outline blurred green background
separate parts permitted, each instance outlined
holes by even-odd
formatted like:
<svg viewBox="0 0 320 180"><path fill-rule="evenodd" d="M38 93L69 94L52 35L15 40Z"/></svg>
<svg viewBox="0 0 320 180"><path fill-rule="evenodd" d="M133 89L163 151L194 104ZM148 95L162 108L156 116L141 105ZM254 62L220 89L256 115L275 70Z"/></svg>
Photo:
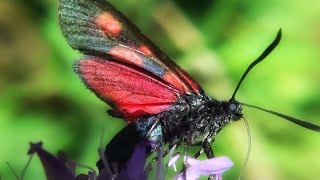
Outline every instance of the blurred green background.
<svg viewBox="0 0 320 180"><path fill-rule="evenodd" d="M238 100L274 110L315 123L320 124L320 72L319 68L320 52L320 2L315 0L293 1L289 0L275 1L232 0L228 1L216 0L191 1L147 0L110 0L110 2L131 19L139 28L200 83L209 95L218 99L229 99L241 75L250 62L256 58L272 42L280 26L283 30L283 39L279 46L266 60L252 71L244 82L237 95ZM28 160L27 151L29 142L43 141L45 148L54 153L62 149L73 159L84 164L94 167L96 161L102 127L106 127L106 137L102 140L106 143L126 124L120 120L111 118L106 113L107 105L94 96L80 81L73 71L72 62L82 56L69 47L60 30L57 18L57 0L0 0L0 160L0 173L3 180L15 179L5 162L9 162L19 174ZM299 127L269 114L245 108L244 113L250 124L252 136L252 147L249 161L242 179L254 180L273 179L307 180L320 178L320 138L319 134ZM224 175L225 179L237 179L243 165L248 146L246 129L242 120L229 126L220 133L213 144L216 154L229 156L235 163L234 167ZM44 179L44 173L38 158L34 158L26 174L26 179Z"/></svg>

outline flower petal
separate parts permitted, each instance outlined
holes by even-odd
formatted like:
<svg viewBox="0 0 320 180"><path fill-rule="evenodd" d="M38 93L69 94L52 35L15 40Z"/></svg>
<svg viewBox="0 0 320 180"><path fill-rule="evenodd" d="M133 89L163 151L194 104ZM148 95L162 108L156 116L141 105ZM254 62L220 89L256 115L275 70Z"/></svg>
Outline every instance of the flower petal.
<svg viewBox="0 0 320 180"><path fill-rule="evenodd" d="M42 148L42 142L41 142L33 144L34 143L30 143L30 148L28 154L30 154L37 153L45 170L47 180L74 180L75 178L72 173L64 163L55 157L51 154L46 151Z"/></svg>
<svg viewBox="0 0 320 180"><path fill-rule="evenodd" d="M141 142L136 146L132 156L128 162L127 163L127 168L122 170L119 174L117 174L115 179L118 180L124 180L128 179L133 180L146 180L147 178L147 174L145 174L144 165L145 167L146 157L146 150L147 148L152 146L152 144L147 142Z"/></svg>
<svg viewBox="0 0 320 180"><path fill-rule="evenodd" d="M224 156L223 157L211 158L212 159L203 160L199 160L189 157L187 157L186 164L187 167L185 171L181 173L177 176L177 180L193 180L198 178L201 176L207 176L211 175L216 174L218 175L232 167L233 163L228 157Z"/></svg>
<svg viewBox="0 0 320 180"><path fill-rule="evenodd" d="M176 163L181 156L182 155L178 152L176 153L170 157L168 162L167 165L168 167L173 166L175 172L177 172L176 165Z"/></svg>
<svg viewBox="0 0 320 180"><path fill-rule="evenodd" d="M97 180L110 180L114 179L112 175L108 172L107 173L106 169L102 169L99 174L97 178Z"/></svg>

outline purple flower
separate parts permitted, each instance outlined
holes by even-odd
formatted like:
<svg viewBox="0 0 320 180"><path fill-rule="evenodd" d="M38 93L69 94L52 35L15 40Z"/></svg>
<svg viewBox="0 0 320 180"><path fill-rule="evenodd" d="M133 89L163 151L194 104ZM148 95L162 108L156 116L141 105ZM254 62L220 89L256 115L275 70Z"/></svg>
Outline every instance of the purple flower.
<svg viewBox="0 0 320 180"><path fill-rule="evenodd" d="M170 157L168 162L167 165L168 167L173 166L175 172L177 172L176 163L181 156L179 152L175 153L172 157Z"/></svg>
<svg viewBox="0 0 320 180"><path fill-rule="evenodd" d="M39 143L31 144L30 143L30 148L28 152L29 155L36 153L37 153L39 157L44 168L46 174L47 180L59 180L57 179L64 180L71 180L75 179L74 173L73 175L72 172L62 160L60 160L51 154L46 151L42 148L42 142Z"/></svg>
<svg viewBox="0 0 320 180"><path fill-rule="evenodd" d="M80 165L73 161L62 155L58 156L58 158L54 156L42 148L42 142L34 144L30 143L30 149L28 155L36 153L40 158L46 174L47 180L146 180L150 171L150 167L145 168L146 158L145 151L147 147L152 146L152 143L145 142L139 143L136 147L132 156L126 164L126 168L114 172L115 174L111 173L109 164L105 164L105 167L97 176L93 169L88 168L89 170L88 174L81 174L77 176L75 174L75 167L85 167L87 166ZM213 174L217 176L219 180L221 180L221 173L229 169L233 164L229 158L225 157L221 157L204 160L197 160L188 156L186 159L186 169L177 176L177 180L193 180L198 178L201 176L208 176ZM156 179L162 180L165 178L162 167L163 162L162 155L162 150L158 148L158 158ZM175 166L176 162L179 158L181 154L177 153L172 156L168 163L168 166ZM107 157L101 157L105 159L105 163Z"/></svg>
<svg viewBox="0 0 320 180"><path fill-rule="evenodd" d="M229 169L233 166L233 162L227 157L226 156L222 156L222 157L213 158L205 160L199 160L189 157L187 157L186 162L186 167L185 171L184 171L177 176L177 180L194 180L202 176L216 175L218 178L220 180L222 179L221 174L225 171Z"/></svg>
<svg viewBox="0 0 320 180"><path fill-rule="evenodd" d="M106 170L102 170L98 176L93 171L89 171L88 175L84 174L81 174L77 176L74 174L75 170L74 169L77 165L75 162L71 161L66 158L58 158L54 156L42 148L42 142L38 143L30 143L30 149L28 153L30 155L37 153L39 157L44 168L47 180L112 180L110 179L119 180L128 180L126 179L135 180L146 180L148 175L149 171L145 171L144 166L146 161L146 157L145 150L147 146L151 145L146 143L141 143L137 145L131 158L127 163L127 167L114 175Z"/></svg>
<svg viewBox="0 0 320 180"><path fill-rule="evenodd" d="M114 179L117 180L147 180L147 178L149 171L145 171L145 168L144 168L146 161L146 154L145 152L147 147L151 145L151 144L146 142L142 142L137 145L132 155L132 156L127 163L127 164L126 168L115 174ZM103 171L107 168L103 168L105 169L99 174L98 178L99 180L100 176L106 177L105 173L107 172L105 171ZM101 179L105 180L106 179L102 178Z"/></svg>

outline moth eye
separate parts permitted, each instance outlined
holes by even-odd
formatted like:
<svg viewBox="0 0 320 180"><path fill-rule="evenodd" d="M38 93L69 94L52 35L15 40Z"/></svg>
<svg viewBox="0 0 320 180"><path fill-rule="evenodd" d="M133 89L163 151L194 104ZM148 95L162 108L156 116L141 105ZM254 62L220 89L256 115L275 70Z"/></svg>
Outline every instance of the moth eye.
<svg viewBox="0 0 320 180"><path fill-rule="evenodd" d="M236 105L232 103L232 104L229 105L229 109L232 111L236 111L237 107Z"/></svg>

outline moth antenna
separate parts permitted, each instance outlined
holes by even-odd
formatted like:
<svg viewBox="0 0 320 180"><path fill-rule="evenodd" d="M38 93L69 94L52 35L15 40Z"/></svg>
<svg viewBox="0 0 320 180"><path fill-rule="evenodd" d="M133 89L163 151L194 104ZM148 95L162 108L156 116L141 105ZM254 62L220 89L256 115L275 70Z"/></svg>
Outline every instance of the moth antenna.
<svg viewBox="0 0 320 180"><path fill-rule="evenodd" d="M281 28L280 28L275 39L273 41L265 50L256 60L251 63L241 77L239 81L231 98L230 101L233 101L235 98L235 96L239 88L242 83L242 82L253 67L259 63L267 57L275 48L279 43L281 39L282 33L282 32Z"/></svg>
<svg viewBox="0 0 320 180"><path fill-rule="evenodd" d="M245 117L243 117L247 131L247 135L248 149L246 154L246 158L244 162L243 166L240 172L238 179L239 180L241 179L244 171L245 170L248 163L249 157L250 157L251 147L251 133L248 121L247 120Z"/></svg>
<svg viewBox="0 0 320 180"><path fill-rule="evenodd" d="M264 108L253 105L248 104L244 103L239 103L244 106L253 108L258 109L262 111L267 112L274 115L282 118L298 125L313 131L320 132L320 126L301 120L298 119L290 116L286 115L270 110L264 109Z"/></svg>

